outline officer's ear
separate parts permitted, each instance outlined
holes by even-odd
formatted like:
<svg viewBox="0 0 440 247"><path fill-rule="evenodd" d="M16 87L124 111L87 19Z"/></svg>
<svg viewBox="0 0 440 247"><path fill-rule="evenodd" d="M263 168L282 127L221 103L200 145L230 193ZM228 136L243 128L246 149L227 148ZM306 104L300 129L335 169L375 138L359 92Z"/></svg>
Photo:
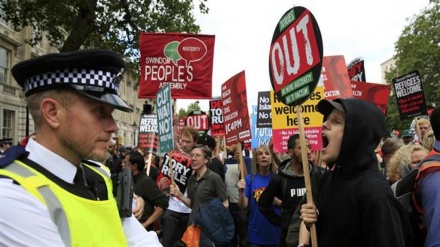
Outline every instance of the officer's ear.
<svg viewBox="0 0 440 247"><path fill-rule="evenodd" d="M54 128L58 128L60 124L60 120L61 114L65 113L65 111L61 111L62 107L62 105L56 100L52 98L46 98L41 101L40 106L40 110L43 117L44 121L52 127Z"/></svg>

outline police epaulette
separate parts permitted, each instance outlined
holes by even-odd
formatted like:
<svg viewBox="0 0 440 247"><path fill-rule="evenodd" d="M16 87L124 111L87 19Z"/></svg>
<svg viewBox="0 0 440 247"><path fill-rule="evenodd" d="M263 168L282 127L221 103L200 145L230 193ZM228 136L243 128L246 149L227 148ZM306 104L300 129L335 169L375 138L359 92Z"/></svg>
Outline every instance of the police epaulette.
<svg viewBox="0 0 440 247"><path fill-rule="evenodd" d="M97 167L101 167L99 164L99 162L91 160L82 160L82 163L84 163L91 166Z"/></svg>
<svg viewBox="0 0 440 247"><path fill-rule="evenodd" d="M27 153L24 147L22 146L12 146L9 148L4 152L2 157L0 157L0 168L4 168L6 167L21 156L26 153Z"/></svg>

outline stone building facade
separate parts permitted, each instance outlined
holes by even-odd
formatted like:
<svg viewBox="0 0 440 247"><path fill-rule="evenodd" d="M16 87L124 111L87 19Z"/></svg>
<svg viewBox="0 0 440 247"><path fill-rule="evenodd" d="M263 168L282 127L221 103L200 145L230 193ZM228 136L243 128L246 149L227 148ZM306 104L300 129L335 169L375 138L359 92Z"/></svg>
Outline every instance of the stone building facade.
<svg viewBox="0 0 440 247"><path fill-rule="evenodd" d="M11 73L11 68L20 61L50 53L59 52L56 48L50 46L48 41L44 39L38 44L33 47L25 43L25 40L33 36L32 28L28 27L19 32L14 31L8 23L0 18L0 139L5 138L13 138L15 144L20 142L26 135L35 132L35 126L31 116L28 114L24 95L22 89L15 81ZM133 109L133 113L127 113L120 111L115 111L113 115L119 127L119 132L114 134L114 138L119 140L119 144L127 146L136 146L137 142L139 123L144 103L155 105L154 100L138 99L138 93L137 82L126 76L120 88L120 95L128 104Z"/></svg>

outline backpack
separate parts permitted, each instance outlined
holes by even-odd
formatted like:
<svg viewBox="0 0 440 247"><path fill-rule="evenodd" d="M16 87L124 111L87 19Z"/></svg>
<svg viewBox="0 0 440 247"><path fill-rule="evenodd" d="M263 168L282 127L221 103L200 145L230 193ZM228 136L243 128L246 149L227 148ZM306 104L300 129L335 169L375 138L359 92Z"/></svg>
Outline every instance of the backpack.
<svg viewBox="0 0 440 247"><path fill-rule="evenodd" d="M403 207L408 216L410 224L411 229L413 234L413 247L420 247L424 246L426 235L425 229L423 227L423 218L421 213L416 209L416 205L414 199L417 198L417 194L414 194L414 190L416 186L416 178L419 173L419 169L413 169L409 174L404 177L397 183L396 190L396 198ZM440 162L440 154L432 154L434 155L429 155L421 162L419 167L421 167L424 163L433 161Z"/></svg>

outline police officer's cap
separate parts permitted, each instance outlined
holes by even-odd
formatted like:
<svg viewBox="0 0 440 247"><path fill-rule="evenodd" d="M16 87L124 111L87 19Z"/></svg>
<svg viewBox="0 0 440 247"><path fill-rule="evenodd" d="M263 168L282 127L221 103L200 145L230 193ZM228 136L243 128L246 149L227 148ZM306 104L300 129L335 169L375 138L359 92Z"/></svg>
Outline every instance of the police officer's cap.
<svg viewBox="0 0 440 247"><path fill-rule="evenodd" d="M13 139L11 138L2 138L4 139L0 139L0 145L7 144L13 145L12 144Z"/></svg>
<svg viewBox="0 0 440 247"><path fill-rule="evenodd" d="M18 63L12 69L12 73L15 79L23 89L26 96L45 90L67 87L73 88L84 95L91 98L111 105L120 110L128 112L132 111L124 101L118 96L119 84L122 80L122 75L125 68L125 62L117 53L106 50L82 50L73 52L48 54Z"/></svg>

